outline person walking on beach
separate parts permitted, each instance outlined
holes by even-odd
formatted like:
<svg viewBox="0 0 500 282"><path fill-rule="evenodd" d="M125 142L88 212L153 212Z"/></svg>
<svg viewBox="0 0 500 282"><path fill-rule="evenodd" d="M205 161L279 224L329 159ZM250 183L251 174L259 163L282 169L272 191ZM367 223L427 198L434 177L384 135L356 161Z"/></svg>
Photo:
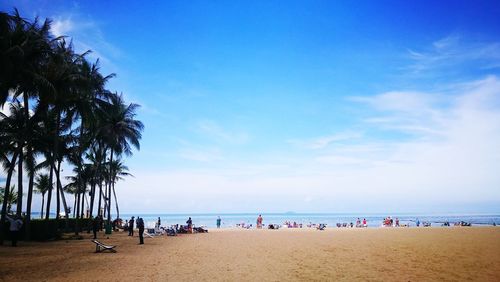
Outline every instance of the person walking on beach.
<svg viewBox="0 0 500 282"><path fill-rule="evenodd" d="M128 236L133 236L134 228L134 217L133 215L129 221L129 222L128 229L129 227L129 232Z"/></svg>
<svg viewBox="0 0 500 282"><path fill-rule="evenodd" d="M160 217L158 217L157 226L158 230L161 226L161 221Z"/></svg>
<svg viewBox="0 0 500 282"><path fill-rule="evenodd" d="M217 227L218 228L220 228L221 224L221 220L220 216L219 216L216 221Z"/></svg>
<svg viewBox="0 0 500 282"><path fill-rule="evenodd" d="M257 219L256 225L257 223L257 228L260 229L262 228L262 225L263 219L261 215L259 215Z"/></svg>
<svg viewBox="0 0 500 282"><path fill-rule="evenodd" d="M15 247L17 247L17 242L19 234L19 230L20 230L23 224L22 220L17 217L18 216L11 217L7 215L6 214L6 219L10 222L10 226L9 230L10 230L12 246Z"/></svg>
<svg viewBox="0 0 500 282"><path fill-rule="evenodd" d="M139 230L139 239L140 243L138 244L144 244L144 236L143 238L144 230L144 222L142 218L138 217L137 222L137 227Z"/></svg>

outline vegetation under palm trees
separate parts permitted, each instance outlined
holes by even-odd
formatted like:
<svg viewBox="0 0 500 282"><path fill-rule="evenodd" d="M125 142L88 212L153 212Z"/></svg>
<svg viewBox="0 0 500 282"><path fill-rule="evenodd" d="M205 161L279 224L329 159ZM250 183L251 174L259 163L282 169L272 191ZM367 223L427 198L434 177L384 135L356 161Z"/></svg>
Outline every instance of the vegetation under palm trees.
<svg viewBox="0 0 500 282"><path fill-rule="evenodd" d="M32 196L34 192L42 194L42 217L49 219L54 212L53 197L56 204L54 217L59 218L62 213L67 219L70 213L65 195L68 191L74 194L74 217L81 218L87 216L85 200L90 217L95 212L111 221L111 193L113 193L118 214L118 208L114 184L122 176L128 175L127 168L121 161L123 156L131 156L133 147L139 149L143 124L136 119L138 104L126 104L122 95L106 90L106 84L115 74L105 75L101 74L98 61L90 63L86 56L90 51L78 54L64 37L53 37L50 33L51 21L25 20L16 10L11 14L0 11L0 100L0 108L8 109L6 114L0 112L0 160L5 176L5 193L2 203L0 226L4 226L8 206L12 188L13 176L17 176L17 195L27 192L27 201L21 196L16 201L16 214L20 215L26 210L26 222L28 231L31 217ZM66 180L61 177L63 163L73 166L74 175L68 178L69 183L62 185ZM22 187L27 177L28 183L27 191Z"/></svg>

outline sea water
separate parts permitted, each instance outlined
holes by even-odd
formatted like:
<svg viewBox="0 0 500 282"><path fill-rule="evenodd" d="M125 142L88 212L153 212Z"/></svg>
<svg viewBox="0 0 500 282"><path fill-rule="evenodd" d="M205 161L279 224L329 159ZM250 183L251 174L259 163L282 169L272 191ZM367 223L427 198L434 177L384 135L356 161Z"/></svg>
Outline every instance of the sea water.
<svg viewBox="0 0 500 282"><path fill-rule="evenodd" d="M441 226L444 222L448 222L452 225L456 222L464 221L476 226L500 225L500 214L368 214L326 213L262 213L263 221L264 225L273 224L282 224L287 221L293 223L302 224L304 228L307 224L327 224L327 227L336 227L337 223L345 223L350 224L351 222L355 225L358 218L362 221L366 218L368 227L380 227L384 219L389 216L394 220L398 218L401 225L405 224L415 228L417 220L421 222L429 222L434 226ZM138 214L122 214L120 217L127 220L134 216L143 218L146 226L152 228L160 217L162 226L168 226L178 224L185 225L188 218L191 217L195 226L205 226L209 228L216 228L216 220L220 215L222 228L236 227L238 224L242 224L255 226L258 213L238 213L216 214Z"/></svg>

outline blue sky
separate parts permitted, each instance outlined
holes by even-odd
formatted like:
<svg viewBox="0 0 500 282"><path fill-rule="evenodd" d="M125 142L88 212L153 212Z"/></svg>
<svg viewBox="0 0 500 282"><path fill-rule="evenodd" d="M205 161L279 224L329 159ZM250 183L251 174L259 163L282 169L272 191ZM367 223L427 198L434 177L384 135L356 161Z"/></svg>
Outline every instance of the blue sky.
<svg viewBox="0 0 500 282"><path fill-rule="evenodd" d="M264 212L296 211L313 212L466 212L497 212L500 205L500 147L500 4L495 1L195 1L160 1L156 3L101 1L2 1L0 9L10 11L15 5L26 18L48 17L53 20L53 34L72 36L76 50L93 49L92 59L99 57L104 72L119 75L108 84L111 90L122 91L128 100L143 105L138 116L146 125L140 151L126 161L135 177L118 185L122 209L131 212Z"/></svg>

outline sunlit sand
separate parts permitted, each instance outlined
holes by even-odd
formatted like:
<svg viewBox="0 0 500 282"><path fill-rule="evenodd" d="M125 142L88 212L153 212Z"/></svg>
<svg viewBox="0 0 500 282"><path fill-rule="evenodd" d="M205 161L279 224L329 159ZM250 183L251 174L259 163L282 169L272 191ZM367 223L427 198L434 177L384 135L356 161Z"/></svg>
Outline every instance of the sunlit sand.
<svg viewBox="0 0 500 282"><path fill-rule="evenodd" d="M190 234L173 237L162 236L154 238L146 238L146 245L138 245L138 237L131 238L121 232L112 234L108 240L100 234L102 242L117 245L117 253L94 253L94 245L90 241L87 233L85 240L38 243L23 243L23 248L0 247L0 277L4 280L31 281L35 280L78 281L86 280L115 281L151 280L160 281L194 281L198 280L213 281L249 281L345 280L397 281L452 280L500 281L500 228L490 227L451 227L447 228L419 228L327 229L323 231L311 229L249 230L234 229L214 230L204 234Z"/></svg>

